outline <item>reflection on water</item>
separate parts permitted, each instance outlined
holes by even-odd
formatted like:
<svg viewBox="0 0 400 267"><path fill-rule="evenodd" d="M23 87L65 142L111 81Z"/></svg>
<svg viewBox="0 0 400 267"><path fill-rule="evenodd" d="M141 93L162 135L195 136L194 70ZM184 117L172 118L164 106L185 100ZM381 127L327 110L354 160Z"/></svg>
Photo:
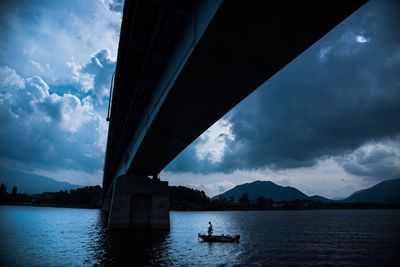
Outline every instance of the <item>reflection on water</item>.
<svg viewBox="0 0 400 267"><path fill-rule="evenodd" d="M108 266L132 266L132 264L137 265L153 265L157 264L156 259L163 258L160 253L166 246L168 231L117 231L109 232L104 226L106 220L99 220L97 239L91 246L91 248L94 253L88 256L85 263L92 265L98 264Z"/></svg>
<svg viewBox="0 0 400 267"><path fill-rule="evenodd" d="M309 211L213 212L171 212L171 231L123 231L111 232L107 230L103 216L99 210L0 206L0 266L85 266L190 265L202 266L219 265L263 265L278 266L299 265L303 266L334 265L399 266L400 258L398 251L400 244L400 210L331 210ZM197 240L197 232L207 232L208 221L212 221L216 233L241 234L241 243L209 244Z"/></svg>

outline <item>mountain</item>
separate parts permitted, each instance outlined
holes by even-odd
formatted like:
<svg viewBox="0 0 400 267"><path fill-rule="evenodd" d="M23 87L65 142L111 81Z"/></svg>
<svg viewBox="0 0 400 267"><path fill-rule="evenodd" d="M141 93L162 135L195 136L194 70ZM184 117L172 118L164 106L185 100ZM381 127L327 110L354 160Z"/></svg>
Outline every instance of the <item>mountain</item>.
<svg viewBox="0 0 400 267"><path fill-rule="evenodd" d="M334 200L330 199L317 195L312 195L314 196L311 196L307 199L314 201L320 201L324 203L330 203L335 202Z"/></svg>
<svg viewBox="0 0 400 267"><path fill-rule="evenodd" d="M309 197L297 189L292 187L285 187L277 185L270 181L254 181L256 182L247 183L234 187L234 188L212 198L217 199L221 197L225 197L228 198L233 197L234 201L238 201L243 194L247 192L251 201L254 201L258 196L262 196L268 199L272 199L275 201L288 201L296 199L309 199Z"/></svg>
<svg viewBox="0 0 400 267"><path fill-rule="evenodd" d="M381 203L400 203L400 178L384 181L375 185L370 188L358 191L354 193L347 198L343 199L342 202L358 202Z"/></svg>
<svg viewBox="0 0 400 267"><path fill-rule="evenodd" d="M66 190L79 188L83 186L57 181L48 177L38 175L15 170L0 168L0 183L5 183L7 187L7 190L9 193L14 185L18 187L18 193L35 194L45 192L57 192L62 190Z"/></svg>

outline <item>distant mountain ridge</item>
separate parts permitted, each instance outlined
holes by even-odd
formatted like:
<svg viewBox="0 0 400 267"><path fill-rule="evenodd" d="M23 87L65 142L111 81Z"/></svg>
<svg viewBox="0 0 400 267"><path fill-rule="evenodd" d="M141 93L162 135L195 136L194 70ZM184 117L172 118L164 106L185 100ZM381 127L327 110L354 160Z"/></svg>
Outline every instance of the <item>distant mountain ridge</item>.
<svg viewBox="0 0 400 267"><path fill-rule="evenodd" d="M400 178L383 181L369 188L355 192L345 199L339 200L332 200L318 195L308 196L299 190L293 187L286 187L278 185L270 181L257 181L236 186L229 190L212 198L213 199L224 197L228 199L231 197L237 202L244 193L248 193L250 200L255 201L258 196L262 196L267 199L271 199L275 201L289 201L297 199L302 200L320 201L327 203L331 202L362 203L396 203L400 204ZM18 193L35 194L46 192L55 192L79 188L84 186L57 181L51 178L21 171L0 167L0 183L5 183L9 193L14 185L18 187Z"/></svg>
<svg viewBox="0 0 400 267"><path fill-rule="evenodd" d="M55 192L67 190L72 189L76 189L84 186L57 181L48 177L43 176L5 168L0 168L0 183L5 183L7 187L9 193L14 185L18 187L18 193L35 194L46 192Z"/></svg>
<svg viewBox="0 0 400 267"><path fill-rule="evenodd" d="M387 180L377 184L369 188L358 191L355 192L345 199L341 200L343 202L359 202L382 203L400 203L400 178L391 180Z"/></svg>
<svg viewBox="0 0 400 267"><path fill-rule="evenodd" d="M314 196L311 196L307 199L314 201L319 201L327 203L335 202L335 200L329 199L328 198L317 195L312 195Z"/></svg>
<svg viewBox="0 0 400 267"><path fill-rule="evenodd" d="M270 181L254 181L256 182L247 183L237 186L221 194L214 197L215 200L221 197L229 198L232 197L234 201L238 201L243 194L248 193L249 199L253 202L257 197L262 196L267 199L271 199L275 201L289 201L297 199L306 200L319 200L323 202L328 201L332 201L326 198L318 196L314 196L311 198L299 190L293 187L284 187L276 184Z"/></svg>
<svg viewBox="0 0 400 267"><path fill-rule="evenodd" d="M274 201L289 201L297 199L302 200L320 201L325 203L336 202L335 200L329 199L318 195L308 196L299 190L293 187L284 187L276 184L270 181L257 181L236 186L235 187L212 198L214 199L225 198L229 199L231 196L236 202L243 194L248 193L249 199L254 202L257 197L262 196L267 199L271 199ZM400 178L392 180L387 180L377 184L369 188L358 191L346 198L341 200L337 200L338 202L359 203L400 203Z"/></svg>

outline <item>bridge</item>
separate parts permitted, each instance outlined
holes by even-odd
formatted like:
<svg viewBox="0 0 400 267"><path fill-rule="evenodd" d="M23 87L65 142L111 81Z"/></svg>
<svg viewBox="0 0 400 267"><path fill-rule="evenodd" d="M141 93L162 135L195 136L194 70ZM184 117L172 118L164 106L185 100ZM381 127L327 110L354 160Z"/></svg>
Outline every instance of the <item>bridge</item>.
<svg viewBox="0 0 400 267"><path fill-rule="evenodd" d="M169 228L168 182L159 181L158 176L165 166L202 133L243 99L366 2L362 0L308 1L218 0L125 0L116 68L110 103L108 136L104 167L103 189L104 209L109 215L109 228L141 227L160 228Z"/></svg>

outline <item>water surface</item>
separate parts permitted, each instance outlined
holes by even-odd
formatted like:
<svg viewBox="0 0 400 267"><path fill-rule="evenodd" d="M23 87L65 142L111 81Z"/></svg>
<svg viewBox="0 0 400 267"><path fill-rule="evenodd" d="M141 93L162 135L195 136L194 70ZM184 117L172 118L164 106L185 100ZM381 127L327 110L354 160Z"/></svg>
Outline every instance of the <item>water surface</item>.
<svg viewBox="0 0 400 267"><path fill-rule="evenodd" d="M171 212L171 230L162 232L111 232L106 229L103 216L99 210L81 209L5 206L0 206L0 266L91 266L95 265L118 266L146 265L221 266L243 265L258 266L319 266L323 265L342 266L400 266L400 210L326 210L304 211L238 211L216 212ZM209 221L213 221L214 233L241 234L241 243L224 244L216 243L210 244L198 241L197 232L206 232Z"/></svg>

